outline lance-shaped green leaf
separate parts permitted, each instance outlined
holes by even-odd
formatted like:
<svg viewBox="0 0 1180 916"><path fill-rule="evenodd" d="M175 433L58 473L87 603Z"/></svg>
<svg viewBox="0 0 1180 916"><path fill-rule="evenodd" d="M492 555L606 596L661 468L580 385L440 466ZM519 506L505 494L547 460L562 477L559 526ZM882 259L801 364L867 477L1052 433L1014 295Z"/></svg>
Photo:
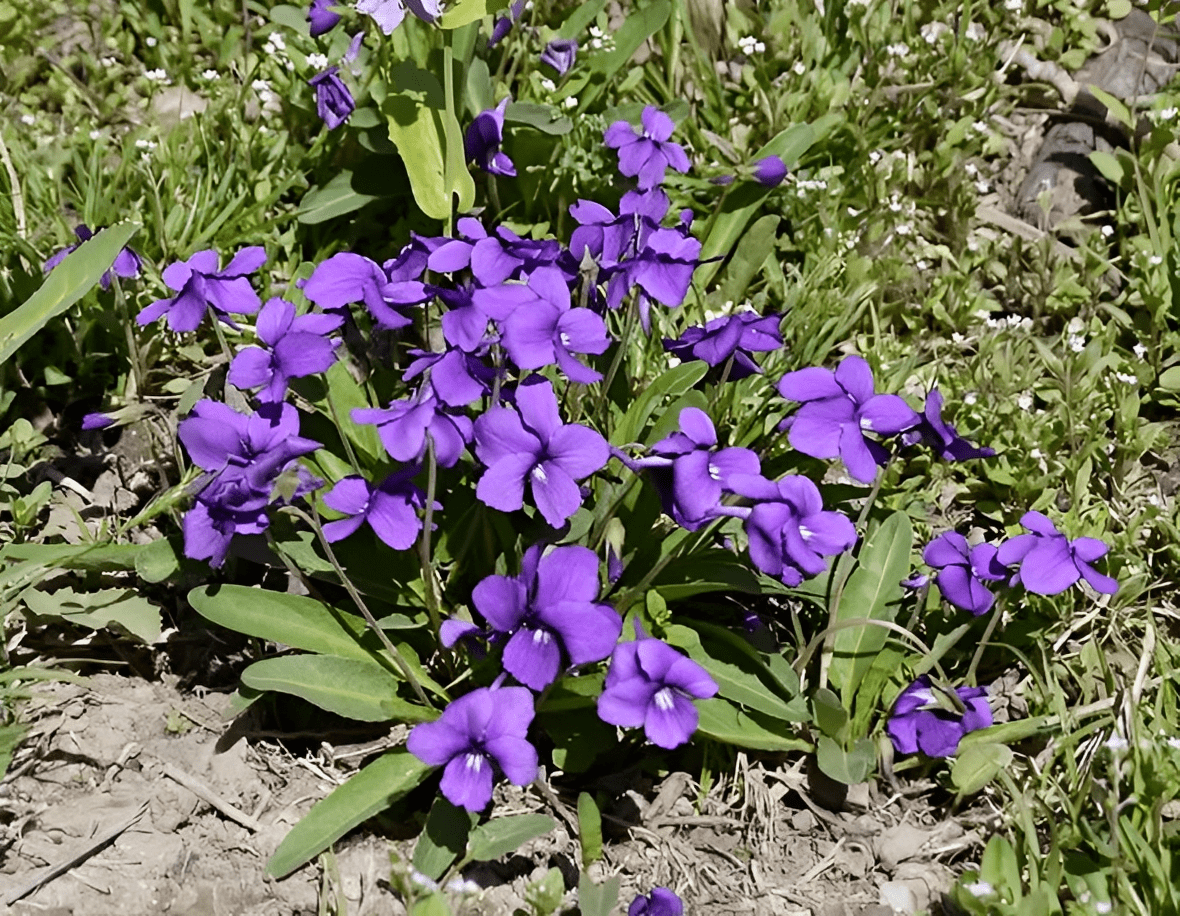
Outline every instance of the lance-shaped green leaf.
<svg viewBox="0 0 1180 916"><path fill-rule="evenodd" d="M468 858L475 861L492 861L515 851L526 842L551 831L556 827L556 822L549 815L529 813L496 818L480 826L471 832L468 847Z"/></svg>

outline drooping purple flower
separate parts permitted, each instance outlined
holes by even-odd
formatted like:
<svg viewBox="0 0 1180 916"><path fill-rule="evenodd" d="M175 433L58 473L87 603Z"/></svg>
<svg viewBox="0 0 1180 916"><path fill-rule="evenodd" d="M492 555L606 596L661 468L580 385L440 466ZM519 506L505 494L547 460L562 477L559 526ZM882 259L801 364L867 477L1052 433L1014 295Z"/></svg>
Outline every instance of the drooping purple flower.
<svg viewBox="0 0 1180 916"><path fill-rule="evenodd" d="M534 301L514 309L503 323L502 342L513 362L521 369L538 369L555 363L570 380L584 384L600 381L603 375L574 358L573 354L601 354L610 346L603 318L588 308L571 308L569 288L562 272L556 267L541 267L531 273L527 286L536 296Z"/></svg>
<svg viewBox="0 0 1180 916"><path fill-rule="evenodd" d="M379 485L374 486L362 477L353 475L343 478L323 498L327 506L349 516L323 524L324 534L330 542L341 540L357 531L363 522L367 522L379 538L393 550L406 550L413 546L422 528L418 512L425 504L425 493L411 481L422 469L415 464L388 475Z"/></svg>
<svg viewBox="0 0 1180 916"><path fill-rule="evenodd" d="M502 283L488 288L478 288L467 282L461 282L450 288L438 288L437 296L447 308L441 319L442 334L449 345L467 352L484 352L492 340L488 336L488 322L493 319L504 322L517 307L536 301L536 296L522 283Z"/></svg>
<svg viewBox="0 0 1180 916"><path fill-rule="evenodd" d="M453 348L441 353L414 349L408 352L414 359L403 374L403 379L408 382L429 369L430 375L430 385L438 399L450 407L463 407L478 399L490 390L496 375L496 370L486 365L479 355Z"/></svg>
<svg viewBox="0 0 1180 916"><path fill-rule="evenodd" d="M602 693L597 702L598 715L604 722L622 727L644 727L646 738L659 747L671 749L684 745L697 729L699 714L693 700L710 698L718 694L718 685L700 665L676 649L655 638L641 637L634 641L618 645L612 654Z"/></svg>
<svg viewBox="0 0 1180 916"><path fill-rule="evenodd" d="M264 347L246 347L238 352L231 363L228 380L239 389L263 388L257 395L261 401L281 401L285 397L289 379L308 376L326 371L335 360L335 350L341 341L328 339L324 336L341 325L339 315L315 314L296 316L294 305L280 298L271 298L260 310L255 328Z"/></svg>
<svg viewBox="0 0 1180 916"><path fill-rule="evenodd" d="M312 0L308 10L308 18L310 25L310 33L311 37L317 37L326 33L332 29L340 22L342 17L332 10L335 0Z"/></svg>
<svg viewBox="0 0 1180 916"><path fill-rule="evenodd" d="M956 428L942 419L943 396L935 389L929 392L917 426L903 433L902 437L904 444L911 445L920 441L934 449L939 456L948 461L961 461L976 458L987 458L995 455L995 450L987 447L977 447L958 435Z"/></svg>
<svg viewBox="0 0 1180 916"><path fill-rule="evenodd" d="M552 385L546 380L521 384L516 391L516 404L520 412L504 406L490 408L475 422L475 448L478 458L487 468L477 484L476 497L490 507L507 512L523 508L524 488L527 479L537 508L550 526L561 527L581 506L582 498L577 482L604 467L609 459L609 449L605 439L597 432L586 426L562 423Z"/></svg>
<svg viewBox="0 0 1180 916"><path fill-rule="evenodd" d="M485 171L491 174L513 177L517 174L515 167L511 160L500 148L503 138L504 116L511 98L505 98L494 108L486 110L477 115L465 133L465 151L467 159L476 161Z"/></svg>
<svg viewBox="0 0 1180 916"><path fill-rule="evenodd" d="M83 418L81 425L81 429L85 431L95 430L107 428L115 423L115 419L108 414L100 412L86 414Z"/></svg>
<svg viewBox="0 0 1180 916"><path fill-rule="evenodd" d="M753 175L758 183L767 187L774 187L782 183L789 171L781 157L771 155L758 160L754 166Z"/></svg>
<svg viewBox="0 0 1180 916"><path fill-rule="evenodd" d="M356 11L371 17L383 33L388 36L400 25L408 9L418 18L429 23L436 21L441 15L439 0L356 0Z"/></svg>
<svg viewBox="0 0 1180 916"><path fill-rule="evenodd" d="M578 42L574 39L555 39L548 44L540 57L541 62L549 65L560 75L564 76L574 65L578 49Z"/></svg>
<svg viewBox="0 0 1180 916"><path fill-rule="evenodd" d="M796 450L817 458L841 458L853 478L866 483L873 482L880 466L888 460L888 453L880 444L864 436L871 431L888 437L918 424L918 415L897 395L875 394L872 372L867 362L859 356L847 356L834 371L815 366L785 374L778 384L778 391L784 398L804 402L799 411L785 422L789 427L789 442Z"/></svg>
<svg viewBox="0 0 1180 916"><path fill-rule="evenodd" d="M317 113L327 128L331 130L339 127L345 122L355 109L355 101L347 86L340 77L338 66L330 66L308 80L308 84L315 90Z"/></svg>
<svg viewBox="0 0 1180 916"><path fill-rule="evenodd" d="M492 49L509 34L523 12L526 4L526 0L514 0L509 9L509 15L497 17L493 25L492 33L487 43L488 49Z"/></svg>
<svg viewBox="0 0 1180 916"><path fill-rule="evenodd" d="M542 266L551 266L561 260L562 250L560 243L552 239L523 239L504 226L497 227L494 235L489 235L479 220L465 216L456 223L461 237L447 240L429 255L428 265L431 270L452 274L469 268L479 286L493 287L511 278L516 279ZM576 270L571 272L576 277Z"/></svg>
<svg viewBox="0 0 1180 916"><path fill-rule="evenodd" d="M392 401L387 408L354 408L350 414L355 423L375 424L383 445L390 457L402 462L419 462L426 452L428 433L432 441L437 465L444 467L453 467L472 436L472 421L466 416L451 410L438 401L433 391L427 386L421 386L417 392L409 398Z"/></svg>
<svg viewBox="0 0 1180 916"><path fill-rule="evenodd" d="M609 604L597 602L600 586L597 556L588 548L580 546L558 546L542 557L543 545L534 545L525 552L519 577L491 575L477 584L472 594L473 604L493 630L508 637L503 656L504 669L532 690L544 690L566 667L597 662L607 658L616 644L622 629L622 620Z"/></svg>
<svg viewBox="0 0 1180 916"><path fill-rule="evenodd" d="M783 345L779 325L782 316L775 315L761 316L751 310L741 313L714 318L703 327L689 327L678 340L664 339L664 349L684 361L699 359L713 367L722 366L732 359L727 378L737 380L762 372L761 368L753 361L752 353L776 350Z"/></svg>
<svg viewBox="0 0 1180 916"><path fill-rule="evenodd" d="M519 786L529 785L537 776L538 754L526 737L535 712L533 695L524 687L477 688L451 702L437 721L417 724L407 738L407 749L427 765L445 766L440 788L444 796L453 804L471 811L482 811L492 799L493 769L499 769L510 782Z"/></svg>
<svg viewBox="0 0 1180 916"><path fill-rule="evenodd" d="M671 890L661 887L655 887L648 896L640 895L633 900L628 909L628 916L683 916L684 909L682 900Z"/></svg>
<svg viewBox="0 0 1180 916"><path fill-rule="evenodd" d="M1099 593L1115 594L1119 584L1112 578L1097 572L1091 564L1108 552L1108 546L1098 539L1083 537L1070 540L1058 530L1050 519L1038 511L1028 511L1021 519L1021 524L1029 533L1016 536L1001 544L997 553L998 562L1006 566L1020 565L1012 579L1013 584L1020 583L1030 592L1043 595L1055 595L1068 588L1080 579L1084 579Z"/></svg>
<svg viewBox="0 0 1180 916"><path fill-rule="evenodd" d="M825 557L838 555L856 543L856 529L842 513L824 510L819 490L809 478L789 474L776 483L761 477L734 474L729 479L729 486L736 493L758 501L749 511L744 523L750 558L757 568L793 587L801 584L804 578L816 575L827 568Z"/></svg>
<svg viewBox="0 0 1180 916"><path fill-rule="evenodd" d="M654 188L663 181L666 170L669 166L682 173L689 171L690 163L682 147L669 141L676 126L669 116L653 106L646 106L641 116L643 132L637 132L628 121L617 121L610 125L604 135L605 146L618 150L620 174L630 177L637 177L639 190Z"/></svg>
<svg viewBox="0 0 1180 916"><path fill-rule="evenodd" d="M668 513L680 525L689 530L696 530L714 517L724 491L729 490L729 480L732 475L759 475L761 462L753 451L743 448L717 448L718 440L713 423L705 412L693 406L681 410L678 418L680 429L651 447L652 454L667 464L661 467L648 458L637 463L647 468Z"/></svg>
<svg viewBox="0 0 1180 916"><path fill-rule="evenodd" d="M990 726L993 721L993 714L987 699L987 688L959 687L954 690L965 711L959 712L953 701L931 682L929 676L923 675L903 691L885 728L897 752L903 754L923 753L931 757L946 758L955 753L963 736L970 732Z"/></svg>
<svg viewBox="0 0 1180 916"><path fill-rule="evenodd" d="M393 330L409 326L413 321L402 312L407 306L420 304L432 298L434 290L417 279L426 268L427 255L408 246L396 260L389 262L383 267L363 256L349 252L337 253L318 265L310 277L300 285L308 299L326 311L343 313L350 303L363 302L378 325L384 329Z"/></svg>
<svg viewBox="0 0 1180 916"><path fill-rule="evenodd" d="M124 279L134 278L139 275L142 265L139 255L129 247L123 247L116 256L111 268L103 273L99 280L102 290L110 289L112 273ZM79 246L71 245L57 252L43 263L43 272L48 273L59 264ZM80 224L73 230L80 243L87 241L93 237L93 233L86 224Z"/></svg>
<svg viewBox="0 0 1180 916"><path fill-rule="evenodd" d="M995 596L984 583L1001 581L1011 576L1011 571L996 560L997 548L984 542L970 548L965 536L953 531L942 534L927 545L923 554L924 561L930 566L940 570L935 579L942 595L953 605L978 616L987 612L994 605Z"/></svg>
<svg viewBox="0 0 1180 916"><path fill-rule="evenodd" d="M135 319L141 327L165 315L172 330L176 332L193 331L198 327L207 309L211 309L217 318L236 329L237 325L228 317L230 313L255 314L261 306L260 298L251 286L248 276L264 264L267 256L262 246L252 246L240 250L225 268L218 270L219 255L213 250L198 251L186 261L173 263L164 270L162 276L167 286L176 292L175 297L157 300L139 312Z"/></svg>

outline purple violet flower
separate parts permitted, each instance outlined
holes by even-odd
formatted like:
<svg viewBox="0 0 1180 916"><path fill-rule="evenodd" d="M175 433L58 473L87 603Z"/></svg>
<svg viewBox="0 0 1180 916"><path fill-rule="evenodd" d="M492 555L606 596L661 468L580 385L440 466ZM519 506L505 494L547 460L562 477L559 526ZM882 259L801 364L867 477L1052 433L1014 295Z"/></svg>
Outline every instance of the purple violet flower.
<svg viewBox="0 0 1180 916"><path fill-rule="evenodd" d="M747 534L750 559L758 569L792 587L797 586L807 577L816 575L827 568L825 557L838 555L852 546L858 539L853 524L842 513L824 510L819 490L809 478L789 474L776 483L759 476L734 475L729 478L729 486L736 493L758 501L748 512L743 526Z"/></svg>
<svg viewBox="0 0 1180 916"><path fill-rule="evenodd" d="M577 482L604 467L609 459L609 449L605 439L596 431L583 425L562 423L552 385L546 380L519 384L516 391L516 403L520 413L503 406L489 408L475 423L475 448L477 456L487 469L478 482L476 493L478 500L501 511L510 512L522 509L525 481L529 481L534 502L549 526L561 527L581 507L582 497Z"/></svg>
<svg viewBox="0 0 1180 916"><path fill-rule="evenodd" d="M359 12L372 18L383 33L388 36L398 27L404 18L407 8L418 18L428 23L434 23L441 15L439 0L357 0L355 8Z"/></svg>
<svg viewBox="0 0 1180 916"><path fill-rule="evenodd" d="M641 117L643 130L639 134L629 122L621 120L610 125L604 135L605 146L618 150L620 174L630 177L637 177L639 190L651 189L662 183L666 170L669 166L681 173L686 173L691 165L682 146L669 141L676 126L669 116L653 106L646 106Z"/></svg>
<svg viewBox="0 0 1180 916"><path fill-rule="evenodd" d="M640 895L633 900L629 907L627 916L683 916L684 909L682 900L671 890L661 887L655 887L648 896Z"/></svg>
<svg viewBox="0 0 1180 916"><path fill-rule="evenodd" d="M282 401L286 393L289 379L308 376L327 371L335 360L335 352L340 340L327 340L325 336L343 323L338 315L316 314L296 316L294 305L280 298L272 298L261 308L256 323L256 331L264 347L251 346L238 351L230 365L228 381L240 389L262 388L257 397L263 401Z"/></svg>
<svg viewBox="0 0 1180 916"><path fill-rule="evenodd" d="M477 400L490 390L497 372L485 364L478 354L467 353L458 349L449 349L442 353L414 349L408 352L415 359L403 372L403 380L408 381L429 370L430 385L437 398L449 407L457 408L464 407Z"/></svg>
<svg viewBox="0 0 1180 916"><path fill-rule="evenodd" d="M411 481L422 469L416 465L411 465L386 477L379 485L374 486L362 477L353 475L343 478L324 497L325 504L332 509L347 514L347 518L328 522L323 525L325 537L331 542L342 540L357 531L363 522L367 522L380 539L394 550L406 550L413 546L423 526L417 512L425 506L425 493Z"/></svg>
<svg viewBox="0 0 1180 916"><path fill-rule="evenodd" d="M987 689L980 687L955 687L955 693L965 709L960 714L949 697L941 696L941 690L933 686L929 676L923 675L903 691L897 700L886 729L897 753L912 754L920 751L930 757L946 758L955 753L963 736L970 732L990 726L993 721L993 714L987 699Z"/></svg>
<svg viewBox="0 0 1180 916"><path fill-rule="evenodd" d="M426 267L427 255L407 245L400 256L382 267L365 257L349 252L340 252L320 263L309 278L301 283L302 292L311 301L326 311L344 313L347 305L363 301L380 328L394 330L409 326L413 321L402 312L406 306L418 305L432 298L435 290L418 280Z"/></svg>
<svg viewBox="0 0 1180 916"><path fill-rule="evenodd" d="M688 742L698 726L699 714L693 700L710 698L718 694L718 685L700 665L676 649L657 639L641 636L634 641L618 645L614 650L597 707L599 717L609 724L629 728L643 726L648 740L661 748L672 749Z"/></svg>
<svg viewBox="0 0 1180 916"><path fill-rule="evenodd" d="M516 169L510 158L500 149L503 138L504 115L511 98L505 98L494 108L486 110L477 115L465 133L465 150L467 159L476 161L489 174L515 177Z"/></svg>
<svg viewBox="0 0 1180 916"><path fill-rule="evenodd" d="M766 187L774 187L782 183L789 171L781 157L771 155L758 160L754 166L753 174L756 181Z"/></svg>
<svg viewBox="0 0 1180 916"><path fill-rule="evenodd" d="M538 754L526 736L535 713L533 695L523 687L477 688L451 702L437 721L417 724L407 739L407 749L427 765L445 766L440 788L444 796L453 804L471 811L482 811L492 799L493 767L499 769L512 784L526 786L537 777Z"/></svg>
<svg viewBox="0 0 1180 916"><path fill-rule="evenodd" d="M472 422L467 416L452 411L438 401L432 389L424 385L410 398L392 401L387 408L354 408L350 415L355 423L376 425L379 437L389 456L400 462L417 462L422 460L427 448L426 438L428 433L433 443L436 463L442 467L453 467L472 436Z"/></svg>
<svg viewBox="0 0 1180 916"><path fill-rule="evenodd" d="M308 10L308 18L310 25L310 35L314 38L326 33L332 29L341 21L342 17L332 10L335 0L312 0Z"/></svg>
<svg viewBox="0 0 1180 916"><path fill-rule="evenodd" d="M108 414L99 412L85 414L81 424L81 429L85 431L95 430L107 428L115 423L115 418Z"/></svg>
<svg viewBox="0 0 1180 916"><path fill-rule="evenodd" d="M555 39L548 44L540 57L540 61L552 67L559 75L563 76L574 66L578 49L578 42L574 39Z"/></svg>
<svg viewBox="0 0 1180 916"><path fill-rule="evenodd" d="M984 583L1005 580L1012 572L996 560L997 547L983 542L970 549L964 536L954 531L944 533L929 543L924 550L923 557L927 565L940 570L935 580L944 598L954 606L978 616L987 612L993 605L995 596Z"/></svg>
<svg viewBox="0 0 1180 916"><path fill-rule="evenodd" d="M109 289L112 281L112 273L124 279L131 279L139 276L142 265L139 255L129 247L125 247L120 250L113 263L111 268L103 273L99 282L104 291ZM78 245L71 245L55 253L43 263L43 272L48 273L59 264L71 253L77 249ZM80 224L73 230L80 243L87 241L93 237L93 233L86 224Z"/></svg>
<svg viewBox="0 0 1180 916"><path fill-rule="evenodd" d="M539 691L547 688L568 666L594 663L609 657L622 631L622 620L609 604L596 602L600 589L598 557L588 548L580 546L558 546L542 557L542 545L534 545L525 552L519 577L490 575L477 584L472 594L472 601L492 630L508 637L503 656L504 669L527 687Z"/></svg>
<svg viewBox="0 0 1180 916"><path fill-rule="evenodd" d="M166 285L177 293L174 297L157 300L140 311L136 317L137 324L144 326L165 315L172 330L176 332L195 331L209 308L216 317L237 330L237 325L228 317L229 313L255 314L262 304L247 277L265 263L267 255L261 246L252 246L240 250L225 268L218 270L218 253L213 250L198 251L186 261L173 263L164 270L162 276Z"/></svg>
<svg viewBox="0 0 1180 916"><path fill-rule="evenodd" d="M493 25L492 33L486 45L489 50L493 48L509 34L523 12L526 4L526 0L514 0L509 9L509 15L497 17Z"/></svg>
<svg viewBox="0 0 1180 916"><path fill-rule="evenodd" d="M775 315L761 316L751 310L741 313L714 318L703 327L689 327L678 340L664 339L664 349L684 361L699 359L713 367L722 366L733 358L727 377L730 381L761 373L761 369L753 360L751 353L773 351L783 346L779 326L782 316Z"/></svg>
<svg viewBox="0 0 1180 916"><path fill-rule="evenodd" d="M1097 592L1114 595L1118 589L1117 581L1096 571L1090 564L1108 553L1108 546L1100 540L1087 537L1070 540L1058 530L1050 519L1038 511L1028 511L1021 519L1022 526L1031 533L1018 535L1000 545L997 555L998 562L1006 566L1020 565L1012 579L1012 584L1020 583L1030 592L1043 595L1055 595L1068 588L1080 579L1085 579Z"/></svg>
<svg viewBox="0 0 1180 916"><path fill-rule="evenodd" d="M956 428L942 419L943 396L935 389L929 392L917 426L903 433L902 439L904 444L911 445L920 441L933 448L939 456L948 461L961 461L976 458L987 458L995 455L994 449L986 447L976 447L958 435Z"/></svg>
<svg viewBox="0 0 1180 916"><path fill-rule="evenodd" d="M897 395L875 394L872 372L867 362L859 356L848 356L833 370L818 367L801 369L784 375L777 386L783 398L803 402L799 411L785 422L789 427L789 441L793 448L810 456L823 459L840 457L853 478L865 483L872 483L880 466L888 460L888 453L879 443L865 438L866 431L888 436L913 427L919 422L918 415Z"/></svg>
<svg viewBox="0 0 1180 916"><path fill-rule="evenodd" d="M341 126L355 110L355 102L351 93L339 75L339 66L330 66L308 80L308 84L315 90L317 113L328 129L333 130Z"/></svg>

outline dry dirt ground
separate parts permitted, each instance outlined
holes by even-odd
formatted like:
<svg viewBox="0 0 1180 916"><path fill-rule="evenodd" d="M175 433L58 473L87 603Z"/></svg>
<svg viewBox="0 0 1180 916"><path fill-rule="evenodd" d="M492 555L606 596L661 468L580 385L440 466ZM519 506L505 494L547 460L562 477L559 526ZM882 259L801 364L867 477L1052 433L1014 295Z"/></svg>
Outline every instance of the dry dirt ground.
<svg viewBox="0 0 1180 916"><path fill-rule="evenodd" d="M341 747L295 756L274 735L262 738L232 727L226 694L184 695L169 683L99 673L81 684L48 684L25 711L33 731L0 787L0 897L14 914L118 916L291 916L317 913L323 878L320 863L309 864L281 882L265 877L265 863L292 824L378 747ZM922 799L882 794L876 786L854 787L843 812L821 808L799 761L750 760L739 754L736 768L698 802L700 790L685 773L672 773L657 785L636 780L605 813L608 837L604 860L594 866L596 877L622 875L621 909L636 894L662 884L682 894L692 914L805 916L882 916L934 907L965 859L977 858L985 828L969 829L966 816L942 821ZM525 906L525 886L556 865L574 888L578 854L568 799L553 807L534 791L505 787L497 797L496 814L535 810L553 814L561 825L504 862L477 866L466 875L485 889L454 901L457 914L506 916ZM350 916L405 913L389 884L391 851L407 858L413 841L389 839L369 824L335 846L340 888Z"/></svg>

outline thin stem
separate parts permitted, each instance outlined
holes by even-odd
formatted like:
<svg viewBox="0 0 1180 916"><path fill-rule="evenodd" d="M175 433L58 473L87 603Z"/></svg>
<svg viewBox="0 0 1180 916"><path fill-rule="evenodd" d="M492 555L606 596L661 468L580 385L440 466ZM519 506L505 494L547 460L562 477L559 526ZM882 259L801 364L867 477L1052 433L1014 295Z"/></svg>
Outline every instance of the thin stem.
<svg viewBox="0 0 1180 916"><path fill-rule="evenodd" d="M328 403L331 414L338 431L351 465L358 476L363 476L361 469L354 451L341 423L336 404L334 399L329 391L326 399Z"/></svg>
<svg viewBox="0 0 1180 916"><path fill-rule="evenodd" d="M448 129L448 144L453 138L450 126L458 123L455 108L452 42L454 38L452 33L444 43L444 90ZM454 233L455 196L452 190L454 176L450 175L453 151L448 147L444 160L444 179L449 198L447 216L444 223L444 234L450 238Z"/></svg>
<svg viewBox="0 0 1180 916"><path fill-rule="evenodd" d="M121 289L121 284L112 271L111 281L117 306L121 314L129 355L131 370L134 381L136 396L142 396L146 389L146 369L132 329L133 320L126 298Z"/></svg>
<svg viewBox="0 0 1180 916"><path fill-rule="evenodd" d="M598 407L598 414L602 415L609 396L609 390L618 371L638 317L638 306L635 300L633 299L624 324L624 329L607 374L602 383Z"/></svg>
<svg viewBox="0 0 1180 916"><path fill-rule="evenodd" d="M1002 614L1003 599L997 599L990 619L973 657L966 675L966 681L971 686L975 686L976 671L985 650Z"/></svg>
<svg viewBox="0 0 1180 916"><path fill-rule="evenodd" d="M327 557L350 597L361 612L370 628L377 636L420 701L428 707L432 706L423 689L406 660L378 623L338 561L329 541L324 533L313 505L311 515L296 506L285 506L283 509L303 518L313 529L325 551Z"/></svg>
<svg viewBox="0 0 1180 916"><path fill-rule="evenodd" d="M426 438L427 484L422 536L419 540L419 555L422 573L425 602L436 640L440 639L441 620L439 599L437 594L431 554L434 500L436 491L437 465L433 437L427 432Z"/></svg>

